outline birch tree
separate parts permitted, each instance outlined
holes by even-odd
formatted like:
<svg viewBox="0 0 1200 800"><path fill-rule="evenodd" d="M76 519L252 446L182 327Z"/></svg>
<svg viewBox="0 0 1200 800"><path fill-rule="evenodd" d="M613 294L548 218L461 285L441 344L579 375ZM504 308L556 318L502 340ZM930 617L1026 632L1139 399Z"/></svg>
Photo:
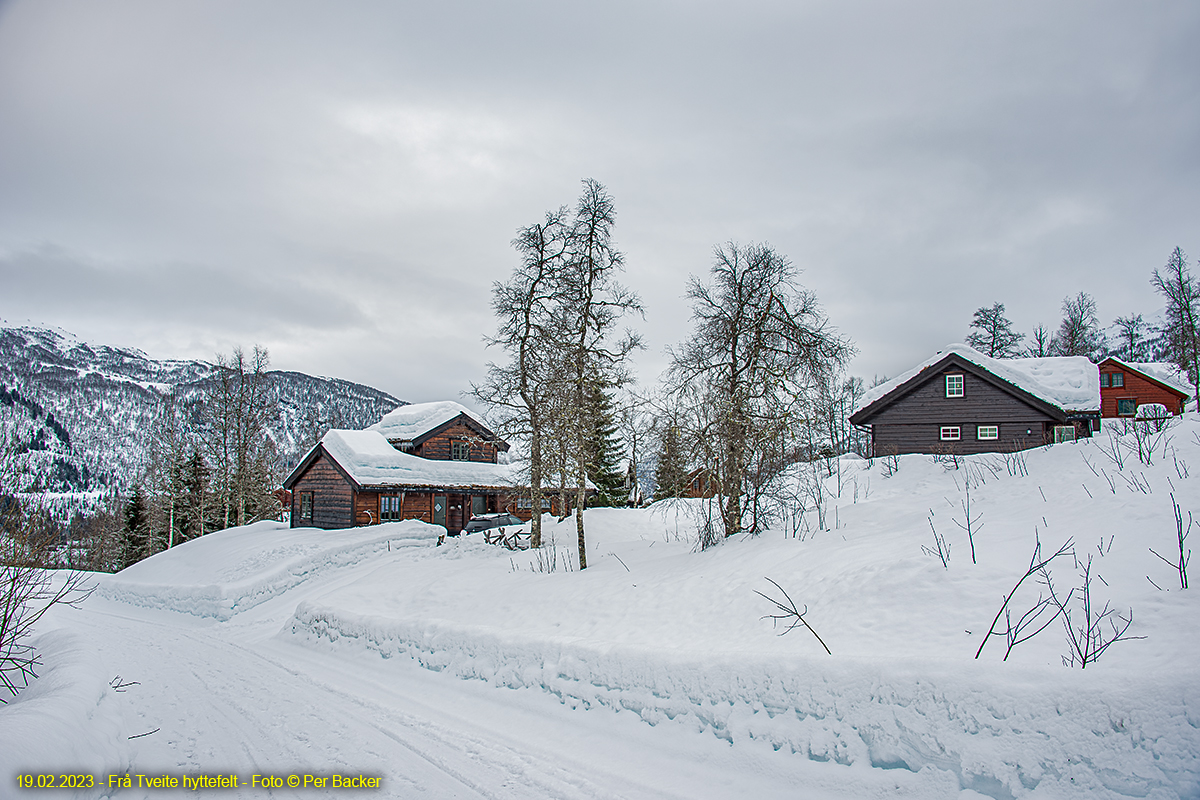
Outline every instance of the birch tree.
<svg viewBox="0 0 1200 800"><path fill-rule="evenodd" d="M529 446L529 479L531 499L531 547L541 547L541 517L547 436L556 394L562 392L561 363L562 338L561 325L562 286L570 231L565 207L546 214L544 222L521 228L512 242L521 260L507 283L494 283L492 307L499 320L497 335L485 339L488 345L502 348L510 356L507 364L488 363L486 381L472 386L472 396L491 407L498 419L497 427L504 436L525 438Z"/></svg>
<svg viewBox="0 0 1200 800"><path fill-rule="evenodd" d="M970 327L974 329L966 338L966 343L977 350L993 358L1014 358L1019 352L1019 345L1024 335L1013 330L1011 321L1005 317L1005 306L998 302L989 307L980 307L975 311Z"/></svg>
<svg viewBox="0 0 1200 800"><path fill-rule="evenodd" d="M672 400L688 410L693 429L687 432L711 461L703 465L716 479L721 500L720 516L725 538L743 531L748 473L756 453L780 445L780 432L804 426L808 402L816 386L828 385L853 353L852 346L832 329L813 294L801 288L791 262L766 244L740 245L732 242L715 248L709 283L692 277L686 293L692 304L692 336L671 352L672 362L666 377Z"/></svg>
<svg viewBox="0 0 1200 800"><path fill-rule="evenodd" d="M625 314L642 308L636 295L616 281L615 274L623 269L624 257L613 244L612 229L615 224L615 207L612 197L598 181L587 179L577 205L569 241L564 301L566 363L570 365L571 404L567 410L573 415L573 451L575 463L575 510L580 570L586 568L586 546L583 513L586 506L589 465L588 426L586 416L588 383L592 379L617 388L628 381L628 356L641 345L640 337L628 329L623 336L614 336L615 325Z"/></svg>
<svg viewBox="0 0 1200 800"><path fill-rule="evenodd" d="M215 372L202 406L201 434L214 479L213 488L221 517L221 528L246 524L269 515L275 501L271 494L274 484L275 451L274 443L267 434L268 427L278 414L278 407L271 395L268 375L269 355L265 348L256 345L249 358L240 347L234 349L231 356L218 356Z"/></svg>
<svg viewBox="0 0 1200 800"><path fill-rule="evenodd" d="M1163 335L1166 353L1170 359L1186 373L1193 387L1193 396L1200 396L1200 284L1190 272L1183 251L1176 247L1162 270L1155 270L1151 282L1166 301L1164 316Z"/></svg>

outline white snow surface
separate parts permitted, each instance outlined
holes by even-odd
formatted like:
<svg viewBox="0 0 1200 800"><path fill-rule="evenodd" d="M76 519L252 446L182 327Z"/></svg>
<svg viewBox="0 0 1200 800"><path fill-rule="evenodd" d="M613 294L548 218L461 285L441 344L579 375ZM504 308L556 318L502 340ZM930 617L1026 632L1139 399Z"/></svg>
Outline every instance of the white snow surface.
<svg viewBox="0 0 1200 800"><path fill-rule="evenodd" d="M454 401L437 401L401 406L385 415L381 420L367 429L381 432L387 440L410 441L435 428L457 417L461 414L465 414L483 427L488 427L479 417L466 407Z"/></svg>
<svg viewBox="0 0 1200 800"><path fill-rule="evenodd" d="M335 429L327 432L320 442L329 453L361 486L393 485L398 486L476 486L501 488L519 485L519 475L514 466L479 462L425 459L396 450L379 430L369 429L360 431Z"/></svg>
<svg viewBox="0 0 1200 800"><path fill-rule="evenodd" d="M866 407L914 378L952 353L987 370L996 376L1044 401L1067 411L1099 411L1101 406L1098 367L1085 357L1061 357L993 359L966 345L956 343L947 346L925 361L895 378L867 391L863 398L862 407Z"/></svg>
<svg viewBox="0 0 1200 800"><path fill-rule="evenodd" d="M414 521L330 532L262 523L208 535L95 581L100 588L81 608L57 608L43 620L38 641L46 663L42 676L0 711L0 795L9 796L17 771L69 770L135 776L131 790L80 790L78 797L158 797L172 793L136 787L137 774L374 775L383 779L379 792L249 787L218 792L224 797L752 798L1200 798L1200 589L1181 589L1178 574L1149 550L1170 556L1176 540L1174 506L1200 517L1200 420L1191 414L1175 422L1144 464L1132 434L1116 433L1013 455L969 456L952 465L918 455L900 456L898 471L848 455L828 465L824 527L815 508L793 523L696 551L694 513L703 501L585 512L589 569L573 571L575 522L548 517L544 550L512 553L472 535L436 541L443 529ZM1071 540L1074 553L1050 565L1056 591L1075 589L1090 558L1092 603L1134 618L1128 634L1084 670L1063 665L1067 637L1061 619L1007 655L1003 636L990 638L976 660L984 634L1029 562L1037 540L1044 556ZM802 626L785 634L768 616L783 597L767 578L785 589L833 654ZM1045 588L1030 580L1011 599L1015 617L1032 606ZM951 546L948 564L928 554L936 530Z"/></svg>

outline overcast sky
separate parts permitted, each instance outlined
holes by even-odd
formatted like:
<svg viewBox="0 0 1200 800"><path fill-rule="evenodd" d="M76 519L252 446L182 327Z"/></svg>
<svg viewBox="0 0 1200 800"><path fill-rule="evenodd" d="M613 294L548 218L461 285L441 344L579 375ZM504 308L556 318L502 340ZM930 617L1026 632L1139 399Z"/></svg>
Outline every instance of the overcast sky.
<svg viewBox="0 0 1200 800"><path fill-rule="evenodd" d="M646 351L637 358L641 379L652 384L666 361L662 350L687 334L686 279L707 272L715 243L767 241L797 264L836 327L858 346L854 375L894 375L965 336L974 308L1002 301L1019 330L1057 326L1062 298L1082 290L1095 295L1103 324L1128 313L1156 314L1162 306L1148 280L1176 245L1200 257L1200 2L1175 2L652 2L124 2L0 1L0 319L56 325L96 343L138 347L157 358L211 358L237 344L268 346L274 367L357 380L414 402L458 398L492 358L481 337L494 330L489 289L514 267L513 234L559 205L574 203L584 177L604 182L617 202L616 243L627 256L625 283L644 299Z"/></svg>

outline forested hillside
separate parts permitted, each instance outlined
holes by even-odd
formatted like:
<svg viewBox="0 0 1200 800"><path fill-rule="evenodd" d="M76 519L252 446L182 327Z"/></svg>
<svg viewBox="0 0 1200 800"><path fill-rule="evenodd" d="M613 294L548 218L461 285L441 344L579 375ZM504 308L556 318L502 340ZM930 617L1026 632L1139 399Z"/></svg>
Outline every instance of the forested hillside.
<svg viewBox="0 0 1200 800"><path fill-rule="evenodd" d="M5 491L94 492L129 489L140 478L163 397L174 393L177 402L202 401L217 365L203 361L155 360L142 351L87 344L65 331L34 327L0 326L0 443L19 452L20 476L0 476L15 484L0 487ZM363 428L404 402L374 388L342 380L286 371L269 371L269 392L280 413L268 429L279 453L282 469L294 463L324 426Z"/></svg>

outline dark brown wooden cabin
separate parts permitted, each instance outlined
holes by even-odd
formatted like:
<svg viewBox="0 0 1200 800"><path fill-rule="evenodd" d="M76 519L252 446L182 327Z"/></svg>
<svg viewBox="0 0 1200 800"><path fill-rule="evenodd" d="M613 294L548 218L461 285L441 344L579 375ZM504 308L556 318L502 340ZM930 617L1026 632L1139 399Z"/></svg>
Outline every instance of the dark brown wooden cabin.
<svg viewBox="0 0 1200 800"><path fill-rule="evenodd" d="M1059 441L1091 436L1098 423L1098 412L1072 412L1037 397L956 353L952 352L850 416L851 423L869 431L873 456L882 456L912 453L941 454L966 454L1016 451Z"/></svg>
<svg viewBox="0 0 1200 800"><path fill-rule="evenodd" d="M291 527L345 528L411 519L416 519L446 527L450 531L460 531L472 515L507 510L516 504L514 488L509 486L463 485L365 485L358 482L323 445L317 445L284 483L291 492Z"/></svg>
<svg viewBox="0 0 1200 800"><path fill-rule="evenodd" d="M1180 389L1139 370L1135 365L1110 357L1100 363L1101 416L1105 418L1132 417L1136 415L1138 406L1150 404L1161 404L1172 415L1182 414L1190 395Z"/></svg>

